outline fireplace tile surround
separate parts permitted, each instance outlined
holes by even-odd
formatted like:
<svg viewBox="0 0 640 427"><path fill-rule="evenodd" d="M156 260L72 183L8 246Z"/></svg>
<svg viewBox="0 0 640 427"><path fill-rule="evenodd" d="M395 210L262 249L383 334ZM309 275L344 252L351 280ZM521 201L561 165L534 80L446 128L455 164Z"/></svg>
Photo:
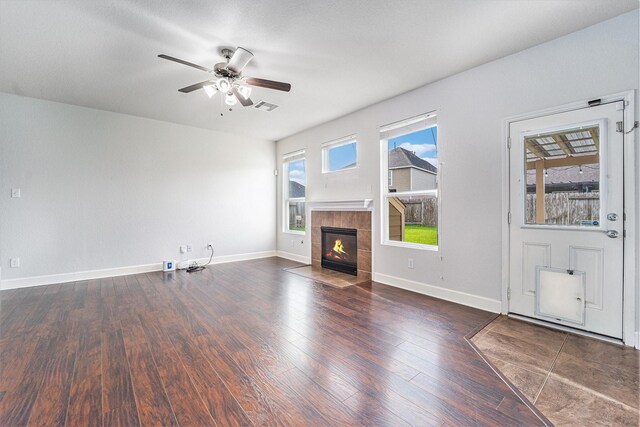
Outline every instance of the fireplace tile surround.
<svg viewBox="0 0 640 427"><path fill-rule="evenodd" d="M343 211L311 210L311 243L312 249L311 253L312 265L315 268L321 268L321 227L353 228L357 230L358 266L357 276L358 281L366 281L371 280L372 268L372 262L371 241L372 237L371 228L371 211Z"/></svg>

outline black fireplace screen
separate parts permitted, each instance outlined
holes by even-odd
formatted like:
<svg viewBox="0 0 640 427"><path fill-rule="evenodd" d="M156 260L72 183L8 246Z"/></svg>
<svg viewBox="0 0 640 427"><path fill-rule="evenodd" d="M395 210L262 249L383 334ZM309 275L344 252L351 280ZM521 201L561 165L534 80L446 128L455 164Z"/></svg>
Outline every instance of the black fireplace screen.
<svg viewBox="0 0 640 427"><path fill-rule="evenodd" d="M357 229L351 229L328 227L321 227L322 237L322 258L321 263L322 267L354 275L357 275Z"/></svg>

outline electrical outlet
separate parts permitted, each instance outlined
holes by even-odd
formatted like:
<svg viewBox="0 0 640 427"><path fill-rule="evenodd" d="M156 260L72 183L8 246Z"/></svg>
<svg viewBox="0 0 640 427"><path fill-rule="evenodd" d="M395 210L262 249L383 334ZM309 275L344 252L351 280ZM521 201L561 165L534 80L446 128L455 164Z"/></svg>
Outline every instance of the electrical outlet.
<svg viewBox="0 0 640 427"><path fill-rule="evenodd" d="M20 267L20 258L10 258L10 268L16 268Z"/></svg>
<svg viewBox="0 0 640 427"><path fill-rule="evenodd" d="M180 252L183 254L187 252L187 246L183 245L181 245L180 248Z"/></svg>
<svg viewBox="0 0 640 427"><path fill-rule="evenodd" d="M413 269L414 267L414 259L412 258L408 258L408 267L409 269Z"/></svg>
<svg viewBox="0 0 640 427"><path fill-rule="evenodd" d="M12 188L11 191L11 197L14 198L20 198L21 196L21 189L19 188Z"/></svg>
<svg viewBox="0 0 640 427"><path fill-rule="evenodd" d="M192 247L191 245L187 245L186 250L188 252L192 252Z"/></svg>

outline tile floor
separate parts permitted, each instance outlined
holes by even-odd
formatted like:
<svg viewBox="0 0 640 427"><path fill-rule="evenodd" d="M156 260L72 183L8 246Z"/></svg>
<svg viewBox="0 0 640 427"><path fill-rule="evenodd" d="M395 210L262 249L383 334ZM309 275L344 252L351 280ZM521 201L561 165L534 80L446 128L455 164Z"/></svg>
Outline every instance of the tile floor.
<svg viewBox="0 0 640 427"><path fill-rule="evenodd" d="M322 283L328 284L335 287L346 287L367 281L360 278L347 274L315 266L308 265L304 266L285 269L286 271L305 277L309 278Z"/></svg>
<svg viewBox="0 0 640 427"><path fill-rule="evenodd" d="M556 426L573 425L615 425L640 426L639 381L640 351L539 326L501 316L475 335L471 340L496 367Z"/></svg>

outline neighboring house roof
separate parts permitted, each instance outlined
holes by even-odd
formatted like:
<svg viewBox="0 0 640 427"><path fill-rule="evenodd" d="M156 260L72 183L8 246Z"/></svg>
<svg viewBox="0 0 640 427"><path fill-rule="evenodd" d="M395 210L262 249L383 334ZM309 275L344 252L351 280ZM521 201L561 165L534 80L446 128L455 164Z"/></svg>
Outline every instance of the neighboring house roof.
<svg viewBox="0 0 640 427"><path fill-rule="evenodd" d="M389 151L389 169L395 169L400 168L413 167L428 171L428 172L437 173L437 168L427 161L419 157L414 153L401 147L397 147Z"/></svg>
<svg viewBox="0 0 640 427"><path fill-rule="evenodd" d="M303 198L305 197L305 193L306 187L303 185L295 181L289 181L289 198Z"/></svg>
<svg viewBox="0 0 640 427"><path fill-rule="evenodd" d="M352 163L347 165L342 168L343 169L353 168L353 167L357 166L357 163L355 162Z"/></svg>
<svg viewBox="0 0 640 427"><path fill-rule="evenodd" d="M580 166L575 166L552 168L546 170L545 182L547 185L552 184L577 183L598 183L600 180L600 174L599 165L595 164L582 166L582 173L580 173ZM535 185L535 169L529 169L527 172L527 185Z"/></svg>

